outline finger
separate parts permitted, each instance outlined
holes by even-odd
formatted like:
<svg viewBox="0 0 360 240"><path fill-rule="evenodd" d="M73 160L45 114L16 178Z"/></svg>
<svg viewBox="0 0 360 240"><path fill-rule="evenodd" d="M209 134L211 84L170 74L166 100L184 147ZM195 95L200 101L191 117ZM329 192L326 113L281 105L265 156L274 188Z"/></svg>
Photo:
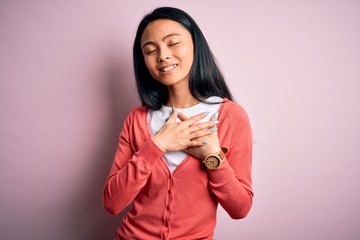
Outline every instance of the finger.
<svg viewBox="0 0 360 240"><path fill-rule="evenodd" d="M219 118L219 112L217 111L213 116L215 119L216 120L220 119Z"/></svg>
<svg viewBox="0 0 360 240"><path fill-rule="evenodd" d="M219 113L217 112L219 111L215 112L215 113L211 118L210 120L213 121L218 120Z"/></svg>
<svg viewBox="0 0 360 240"><path fill-rule="evenodd" d="M178 118L182 121L184 121L188 119L188 118L185 114L178 112Z"/></svg>
<svg viewBox="0 0 360 240"><path fill-rule="evenodd" d="M214 121L209 121L207 122L194 124L189 127L188 128L184 130L186 134L189 134L194 132L203 130L207 129L216 128L216 124L220 123L219 122L218 120L212 120Z"/></svg>
<svg viewBox="0 0 360 240"><path fill-rule="evenodd" d="M196 147L203 146L207 144L207 141L205 140L193 140L189 142L189 146L187 147Z"/></svg>
<svg viewBox="0 0 360 240"><path fill-rule="evenodd" d="M216 132L217 132L217 128L215 127L213 128L212 128L204 130L196 131L190 134L190 139L195 140L200 140L200 138L211 135L212 134Z"/></svg>
<svg viewBox="0 0 360 240"><path fill-rule="evenodd" d="M205 117L210 113L208 112L204 112L193 116L182 122L181 123L182 125L189 126L197 122Z"/></svg>
<svg viewBox="0 0 360 240"><path fill-rule="evenodd" d="M168 120L167 119L167 123L176 123L177 113L177 109L176 111L175 107L171 114Z"/></svg>

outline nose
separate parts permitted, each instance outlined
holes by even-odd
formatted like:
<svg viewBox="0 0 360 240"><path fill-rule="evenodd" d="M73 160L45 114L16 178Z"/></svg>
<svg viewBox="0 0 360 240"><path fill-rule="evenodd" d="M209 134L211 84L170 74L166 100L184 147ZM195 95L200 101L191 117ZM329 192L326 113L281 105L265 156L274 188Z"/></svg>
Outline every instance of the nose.
<svg viewBox="0 0 360 240"><path fill-rule="evenodd" d="M163 62L171 58L170 56L171 56L169 52L164 49L161 49L159 52L158 60L159 64L161 62Z"/></svg>

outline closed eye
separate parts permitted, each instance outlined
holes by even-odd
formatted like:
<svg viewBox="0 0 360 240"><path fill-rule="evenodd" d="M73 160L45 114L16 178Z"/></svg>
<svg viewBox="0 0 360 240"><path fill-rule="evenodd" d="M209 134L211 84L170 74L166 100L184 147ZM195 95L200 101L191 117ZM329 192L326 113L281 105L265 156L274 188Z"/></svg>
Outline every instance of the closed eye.
<svg viewBox="0 0 360 240"><path fill-rule="evenodd" d="M149 55L156 52L156 49L153 50L145 51L145 54L148 55Z"/></svg>

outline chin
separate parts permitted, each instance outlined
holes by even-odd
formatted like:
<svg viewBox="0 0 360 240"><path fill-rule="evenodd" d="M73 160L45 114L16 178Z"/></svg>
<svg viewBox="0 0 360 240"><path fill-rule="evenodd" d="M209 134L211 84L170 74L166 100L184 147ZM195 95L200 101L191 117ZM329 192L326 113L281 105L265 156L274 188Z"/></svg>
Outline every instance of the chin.
<svg viewBox="0 0 360 240"><path fill-rule="evenodd" d="M188 83L189 79L188 81L187 76L174 78L169 78L168 75L165 79L165 77L162 77L154 78L158 81L164 85L168 87L171 86L178 84L183 82L183 83L187 82Z"/></svg>
<svg viewBox="0 0 360 240"><path fill-rule="evenodd" d="M170 86L178 83L182 80L165 79L161 79L155 78L156 80L166 86Z"/></svg>

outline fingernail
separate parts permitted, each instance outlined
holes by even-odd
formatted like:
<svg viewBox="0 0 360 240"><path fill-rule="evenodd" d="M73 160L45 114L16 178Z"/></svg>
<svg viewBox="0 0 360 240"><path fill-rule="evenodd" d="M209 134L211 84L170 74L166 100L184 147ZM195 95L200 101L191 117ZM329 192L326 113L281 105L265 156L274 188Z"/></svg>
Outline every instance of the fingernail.
<svg viewBox="0 0 360 240"><path fill-rule="evenodd" d="M206 111L208 112L204 112L205 115L207 115L211 112Z"/></svg>
<svg viewBox="0 0 360 240"><path fill-rule="evenodd" d="M178 118L181 114L180 112L177 112L177 113Z"/></svg>
<svg viewBox="0 0 360 240"><path fill-rule="evenodd" d="M217 130L217 128L210 128L211 133L212 132L216 132Z"/></svg>
<svg viewBox="0 0 360 240"><path fill-rule="evenodd" d="M208 141L204 140L203 139L202 144L207 144L207 142Z"/></svg>
<svg viewBox="0 0 360 240"><path fill-rule="evenodd" d="M217 111L214 116L217 120L218 119L219 113Z"/></svg>
<svg viewBox="0 0 360 240"><path fill-rule="evenodd" d="M213 123L211 124L215 124L214 125L219 123L219 121L218 120L215 120L211 122Z"/></svg>

